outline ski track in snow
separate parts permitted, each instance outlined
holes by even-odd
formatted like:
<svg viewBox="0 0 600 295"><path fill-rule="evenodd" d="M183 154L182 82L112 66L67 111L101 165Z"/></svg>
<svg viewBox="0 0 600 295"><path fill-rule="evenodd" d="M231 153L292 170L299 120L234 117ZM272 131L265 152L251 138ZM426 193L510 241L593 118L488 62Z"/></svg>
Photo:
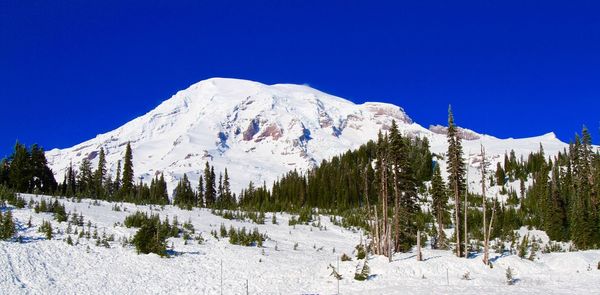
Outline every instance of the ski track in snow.
<svg viewBox="0 0 600 295"><path fill-rule="evenodd" d="M168 240L168 245L174 244L176 255L170 258L161 258L153 254L139 256L131 246L124 247L117 241L111 243L111 249L95 246L94 240L80 239L80 245L70 246L65 243L66 234L56 234L54 240L45 240L37 230L43 220L52 220L53 228L65 231L66 223L57 224L48 213L35 214L32 209L13 209L15 220L25 225L30 216L34 227L28 229L24 227L19 232L25 239L25 243L0 241L0 294L220 294L220 264L223 263L223 294L246 294L246 279L250 294L336 294L336 281L330 276L329 263L336 265L336 260L343 252L353 257L352 262L340 262L340 273L344 276L339 286L342 294L598 294L600 287L600 270L596 269L600 256L600 251L542 254L534 262L511 255L496 259L493 270L483 265L479 256L468 260L454 257L450 251L424 249L424 262L416 262L414 253L395 254L392 264L385 257L373 256L369 261L372 278L364 282L355 281L353 277L357 264L353 254L354 246L359 243L361 234L331 224L328 217L321 216L321 222L328 230L322 230L306 225L288 226L289 214L277 214L278 225L271 224L271 214L267 213L264 225L228 220L212 214L207 209L181 210L167 205L162 212L155 205L153 212L160 212L161 218L177 216L180 223L191 220L197 233L201 232L206 242L200 246L193 240L186 246L181 238ZM102 202L96 207L90 199L78 203L61 199L68 211L82 212L86 219L97 225L99 234L115 234L115 238L132 236L136 230L113 225L137 210L151 212L151 207L122 203L127 212L111 211L114 203ZM215 240L210 234L211 230L218 230L221 223L249 229L256 227L271 238L260 248L231 245L226 239ZM505 284L505 270L510 265L518 281L513 287ZM468 270L472 280L461 280L462 275ZM28 199L40 200L41 196L23 195ZM299 245L298 250L292 250L296 241Z"/></svg>

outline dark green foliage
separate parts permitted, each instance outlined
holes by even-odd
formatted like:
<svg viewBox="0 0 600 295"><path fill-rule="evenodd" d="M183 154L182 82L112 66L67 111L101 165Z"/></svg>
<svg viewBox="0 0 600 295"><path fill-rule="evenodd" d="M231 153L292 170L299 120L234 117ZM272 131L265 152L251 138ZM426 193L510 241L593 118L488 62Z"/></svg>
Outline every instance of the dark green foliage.
<svg viewBox="0 0 600 295"><path fill-rule="evenodd" d="M346 254L344 252L341 257L341 261L343 262L348 261L352 261L352 258Z"/></svg>
<svg viewBox="0 0 600 295"><path fill-rule="evenodd" d="M167 185L165 180L163 174L160 174L160 177L158 176L151 180L149 188L147 184L140 182L138 185L134 186L135 198L128 200L131 202L138 204L150 204L165 205L169 203L168 195L167 190Z"/></svg>
<svg viewBox="0 0 600 295"><path fill-rule="evenodd" d="M450 107L449 106L448 115L448 127L447 132L448 148L446 161L447 165L448 179L448 189L454 198L454 229L462 229L463 212L462 211L461 199L464 194L466 188L465 177L466 173L460 136L459 136L457 127L454 123L453 115ZM462 256L467 245L461 245L463 238L460 230L455 230L455 240L457 243L457 256Z"/></svg>
<svg viewBox="0 0 600 295"><path fill-rule="evenodd" d="M102 147L99 152L99 158L97 168L94 173L93 180L93 186L94 194L96 198L103 198L106 193L106 190L104 186L106 179L106 164L105 153Z"/></svg>
<svg viewBox="0 0 600 295"><path fill-rule="evenodd" d="M432 210L439 227L436 230L438 235L435 239L435 248L446 249L448 244L443 230L444 226L451 223L448 201L448 195L445 184L441 175L441 171L438 164L436 165L431 183L431 189L430 193L432 200Z"/></svg>
<svg viewBox="0 0 600 295"><path fill-rule="evenodd" d="M133 194L133 186L134 184L133 179L134 175L133 166L133 158L132 151L129 141L126 147L125 154L123 162L123 174L121 182L121 195L126 198L132 194Z"/></svg>
<svg viewBox="0 0 600 295"><path fill-rule="evenodd" d="M365 259L366 257L366 250L364 245L360 244L355 247L357 253L356 255L358 260Z"/></svg>
<svg viewBox="0 0 600 295"><path fill-rule="evenodd" d="M207 161L206 163L204 173L204 181L205 185L204 194L204 198L206 205L206 207L211 207L215 204L216 200L216 195L215 180L214 167L211 167Z"/></svg>
<svg viewBox="0 0 600 295"><path fill-rule="evenodd" d="M205 189L204 186L203 177L201 177L200 176L199 181L197 188L197 202L196 206L200 207L204 207L205 198L204 189Z"/></svg>
<svg viewBox="0 0 600 295"><path fill-rule="evenodd" d="M220 237L222 237L223 238L228 236L228 233L226 228L224 224L221 224L220 229Z"/></svg>
<svg viewBox="0 0 600 295"><path fill-rule="evenodd" d="M65 222L68 218L68 214L66 213L64 205L55 198L53 202L49 202L43 197L38 204L38 202L35 203L34 210L37 213L53 213L55 219L59 222Z"/></svg>
<svg viewBox="0 0 600 295"><path fill-rule="evenodd" d="M55 199L54 203L52 205L52 211L54 214L54 218L59 222L63 222L67 221L67 213L66 213L64 205L58 202L59 201Z"/></svg>
<svg viewBox="0 0 600 295"><path fill-rule="evenodd" d="M53 238L53 231L51 223L48 221L43 221L38 231L45 234L46 239L50 240L51 239Z"/></svg>
<svg viewBox="0 0 600 295"><path fill-rule="evenodd" d="M182 178L179 182L174 192L174 197L173 204L178 206L183 209L191 210L193 206L197 205L196 195L192 189L189 181L185 173Z"/></svg>
<svg viewBox="0 0 600 295"><path fill-rule="evenodd" d="M166 239L170 237L178 237L182 234L187 241L194 232L193 225L187 221L181 228L176 217L172 220L172 226L169 222L168 218L161 222L159 216L154 214L150 215L139 211L126 217L123 223L126 227L138 227L139 229L134 237L132 241L139 253L154 253L162 256L166 256Z"/></svg>
<svg viewBox="0 0 600 295"><path fill-rule="evenodd" d="M365 191L368 191L370 205L376 204L377 186L375 177L376 172L371 165L366 165L374 161L378 147L375 142L370 141L354 151L349 151L343 154L321 162L318 167L304 174L294 169L284 175L269 188L265 183L257 187L255 183L251 183L240 194L240 207L254 210L274 212L278 211L299 212L303 209L316 207L322 209L333 210L337 213L366 206ZM414 200L414 188L422 186L423 181L431 179L432 167L431 157L428 140L417 138L413 139L402 137L403 152L408 155L405 159L409 161L412 172L406 172L411 181L407 183L407 191L411 192L408 201Z"/></svg>
<svg viewBox="0 0 600 295"><path fill-rule="evenodd" d="M217 195L218 197L215 202L215 208L234 208L236 204L235 196L231 192L229 175L226 167L224 176L220 175L219 178L219 183L217 191ZM213 172L214 166L211 169L211 175Z"/></svg>
<svg viewBox="0 0 600 295"><path fill-rule="evenodd" d="M518 247L518 255L520 258L524 258L527 256L529 245L529 237L527 234L521 241L521 242Z"/></svg>
<svg viewBox="0 0 600 295"><path fill-rule="evenodd" d="M13 190L12 190L7 187L3 185L0 185L0 208L4 203L5 202L14 206L17 208L24 208L26 205L24 198L19 195L14 193Z"/></svg>
<svg viewBox="0 0 600 295"><path fill-rule="evenodd" d="M403 139L394 120L389 133L389 141L387 144L387 152L388 162L390 166L385 168L391 171L391 183L392 188L390 191L394 193L394 223L395 243L394 247L397 251L404 252L409 251L412 246L416 243L417 226L415 222L416 215L419 210L417 203L417 186L413 167L413 163L409 160L410 155L408 147L410 143Z"/></svg>
<svg viewBox="0 0 600 295"><path fill-rule="evenodd" d="M121 161L120 159L117 163L117 165L115 179L113 182L111 192L112 190L113 195L119 193L121 189L122 178L121 177Z"/></svg>
<svg viewBox="0 0 600 295"><path fill-rule="evenodd" d="M11 210L7 210L4 215L0 212L0 240L3 240L10 239L16 234L15 223L13 219L12 213Z"/></svg>
<svg viewBox="0 0 600 295"><path fill-rule="evenodd" d="M498 162L495 175L495 178L497 185L503 186L506 182L506 174L500 162Z"/></svg>
<svg viewBox="0 0 600 295"><path fill-rule="evenodd" d="M91 165L90 161L86 158L84 158L81 163L79 169L77 182L80 195L88 196L91 195L94 184Z"/></svg>
<svg viewBox="0 0 600 295"><path fill-rule="evenodd" d="M71 165L68 169L63 182L59 187L59 192L65 196L90 197L112 201L125 201L137 204L148 204L167 205L169 201L166 182L162 173L157 175L150 181L150 185L143 183L141 178L138 184L133 184L132 150L128 143L125 154L123 170L123 177L121 177L121 160L117 164L116 178L113 181L106 172L106 162L104 150L100 149L97 169L92 173L91 164L87 158L83 159L78 171L75 171Z"/></svg>
<svg viewBox="0 0 600 295"><path fill-rule="evenodd" d="M370 274L370 269L368 265L368 260L365 260L363 264L362 268L357 268L357 273L356 271L354 279L359 281L363 281L368 279Z"/></svg>
<svg viewBox="0 0 600 295"><path fill-rule="evenodd" d="M25 146L17 142L14 147L14 151L11 158L9 172L9 181L11 187L20 192L26 192L30 189L31 175L31 171L30 154Z"/></svg>
<svg viewBox="0 0 600 295"><path fill-rule="evenodd" d="M145 213L138 211L133 214L127 216L124 221L124 225L129 228L134 227L140 227L145 223L150 221L150 217Z"/></svg>
<svg viewBox="0 0 600 295"><path fill-rule="evenodd" d="M0 161L0 184L6 185L18 192L45 193L52 193L58 188L52 172L48 166L43 149L37 145L33 144L29 150L23 145L18 142L16 142L13 153L6 159Z"/></svg>
<svg viewBox="0 0 600 295"><path fill-rule="evenodd" d="M259 233L258 228L254 228L251 232L244 227L236 229L230 226L230 229L225 236L223 235L223 231L224 225L222 225L221 233L221 237L228 236L230 243L236 245L249 246L253 246L262 247L264 241L266 240L267 236L264 234Z"/></svg>
<svg viewBox="0 0 600 295"><path fill-rule="evenodd" d="M166 236L162 234L159 228L160 221L158 224L155 222L144 222L136 233L133 238L132 243L136 248L137 252L146 254L153 253L163 256L167 256L166 249Z"/></svg>
<svg viewBox="0 0 600 295"><path fill-rule="evenodd" d="M582 137L576 136L574 141L570 144L569 149L559 153L556 157L546 159L542 146L537 152L532 153L525 159L517 160L513 152L505 156L504 169L508 178L520 178L521 188L521 198L517 197L516 192L510 191L506 206L497 211L498 221L494 228L494 234L500 234L505 235L508 229L517 229L521 224L545 230L552 241L572 241L578 249L584 249L597 248L600 244L600 154L592 152L591 137L585 126L582 132ZM533 178L533 183L529 188L525 187L525 178Z"/></svg>

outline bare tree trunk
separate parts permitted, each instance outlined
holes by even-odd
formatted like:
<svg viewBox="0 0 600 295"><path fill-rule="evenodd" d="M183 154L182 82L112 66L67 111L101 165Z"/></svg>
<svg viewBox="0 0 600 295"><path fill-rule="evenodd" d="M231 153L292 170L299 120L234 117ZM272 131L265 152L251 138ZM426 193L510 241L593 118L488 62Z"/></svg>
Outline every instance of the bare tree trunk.
<svg viewBox="0 0 600 295"><path fill-rule="evenodd" d="M394 214L393 218L394 228L394 237L393 235L394 245L393 250L396 252L399 241L399 233L400 229L399 218L399 210L400 194L398 186L398 180L397 176L396 169L394 169L394 187L393 185L394 191Z"/></svg>
<svg viewBox="0 0 600 295"><path fill-rule="evenodd" d="M455 228L454 228L456 239L456 253L457 257L461 257L460 232L460 219L459 215L460 207L460 199L458 185L458 179L456 179L454 187L455 199Z"/></svg>
<svg viewBox="0 0 600 295"><path fill-rule="evenodd" d="M367 212L367 220L371 220L370 207L369 198L369 194L368 175L368 165L370 165L369 161L365 167L364 178L364 187L365 191L364 192L366 204Z"/></svg>
<svg viewBox="0 0 600 295"><path fill-rule="evenodd" d="M375 243L374 251L377 255L381 254L381 239L380 226L379 222L378 211L377 206L375 206L375 218L374 222L375 232L375 238L374 245Z"/></svg>
<svg viewBox="0 0 600 295"><path fill-rule="evenodd" d="M468 237L467 222L468 202L468 184L469 186L468 179L468 170L469 166L467 162L466 167L466 181L464 201L464 253L464 257L468 259Z"/></svg>
<svg viewBox="0 0 600 295"><path fill-rule="evenodd" d="M495 214L496 208L496 199L494 199L494 203L492 209L492 215L490 221L488 230L488 234L487 238L488 244L489 246L489 242L491 235L491 234L493 227L493 222Z"/></svg>
<svg viewBox="0 0 600 295"><path fill-rule="evenodd" d="M445 236L443 230L443 225L442 221L443 217L442 208L438 208L441 206L438 206L437 211L438 213L436 219L437 217L438 223L438 239L436 242L436 247L439 248L444 244L444 240Z"/></svg>
<svg viewBox="0 0 600 295"><path fill-rule="evenodd" d="M367 213L367 218L369 227L369 231L372 235L373 234L375 233L375 229L373 228L373 224L371 214L371 209L369 200L369 196L368 175L368 165L370 165L370 162L367 162L364 173L364 193L366 205ZM377 245L375 243L375 239L374 235L372 240L373 246Z"/></svg>
<svg viewBox="0 0 600 295"><path fill-rule="evenodd" d="M489 262L489 237L487 229L486 204L486 179L485 154L485 150L482 144L481 146L481 158L482 156L481 165L481 171L482 177L481 181L482 189L482 196L483 218L483 224L484 246L483 262L486 266Z"/></svg>
<svg viewBox="0 0 600 295"><path fill-rule="evenodd" d="M417 234L417 261L422 261L421 243L420 229L419 231L418 229Z"/></svg>
<svg viewBox="0 0 600 295"><path fill-rule="evenodd" d="M388 216L388 201L387 178L387 160L383 157L381 169L382 169L381 186L382 184L382 206L383 210L382 214L383 216L383 222L382 227L384 231L385 235L385 239L384 250L386 256L391 257L389 249L389 242L390 231L388 228L389 223Z"/></svg>
<svg viewBox="0 0 600 295"><path fill-rule="evenodd" d="M392 262L392 243L393 241L391 237L391 232L392 234L391 228L391 224L388 224L388 258L389 262Z"/></svg>

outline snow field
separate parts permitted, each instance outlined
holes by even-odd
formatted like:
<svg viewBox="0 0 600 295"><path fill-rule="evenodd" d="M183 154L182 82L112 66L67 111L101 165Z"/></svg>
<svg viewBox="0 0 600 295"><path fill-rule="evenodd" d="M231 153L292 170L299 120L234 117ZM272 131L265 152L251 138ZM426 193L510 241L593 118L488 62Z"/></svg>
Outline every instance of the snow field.
<svg viewBox="0 0 600 295"><path fill-rule="evenodd" d="M80 203L59 199L66 207L67 212L80 212L97 227L98 233L114 234L116 241L110 243L110 249L95 245L95 240L82 238L79 245L70 246L65 243L67 222L59 224L47 213L36 214L32 209L12 209L24 243L0 241L0 289L2 294L221 294L221 262L223 266L223 294L246 294L246 279L249 294L335 294L337 284L327 267L330 263L335 266L339 256L346 252L354 261L340 262L340 272L343 278L339 285L341 294L581 294L597 294L600 289L600 270L596 269L600 256L600 251L541 254L534 262L514 256L501 256L492 253L493 269L484 266L479 256L471 259L456 258L450 251L423 249L425 261L417 262L414 253L396 254L390 264L385 257L371 256L369 262L372 276L368 281L360 282L353 279L358 262L353 253L362 233L334 226L325 215L320 217L322 228L306 225L288 226L290 215L277 213L277 225L271 224L271 213L267 213L264 225L224 219L205 209L183 210L170 206L161 207L118 203L122 211L112 211L114 203L100 201L95 206L92 200L84 199ZM201 246L193 239L186 246L182 238L169 238L168 246L174 245L174 255L169 258L161 258L154 254L138 255L132 246L122 246L118 238L132 237L136 229L114 224L123 222L126 216L137 211L160 213L161 219L177 217L179 222L191 221L197 233L201 233L205 241ZM209 233L213 230L219 231L220 224L251 229L255 227L269 236L263 248L232 245L225 239L216 239ZM37 230L43 220L52 220L53 229L62 231L52 240L46 240ZM511 267L517 282L512 287L506 284L505 272L507 267ZM41 200L42 196L22 195L27 199ZM30 216L34 227L26 228ZM461 279L467 271L471 280ZM72 234L74 243L78 238Z"/></svg>

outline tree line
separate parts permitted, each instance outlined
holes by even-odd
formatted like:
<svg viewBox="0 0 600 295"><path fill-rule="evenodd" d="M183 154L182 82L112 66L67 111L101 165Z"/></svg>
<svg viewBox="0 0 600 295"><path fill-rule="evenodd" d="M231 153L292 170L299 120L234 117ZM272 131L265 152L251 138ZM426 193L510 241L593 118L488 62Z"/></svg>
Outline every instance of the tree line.
<svg viewBox="0 0 600 295"><path fill-rule="evenodd" d="M290 171L270 185L251 183L237 195L231 191L228 169L217 176L213 167L207 162L198 183L193 186L185 174L180 178L170 202L164 175L158 173L149 184L133 181L133 153L128 142L123 160L118 162L115 178L107 174L104 149L100 148L97 166L94 170L89 160L84 158L78 169L69 166L62 183L57 184L44 156L43 149L35 145L28 149L20 143L16 144L13 154L0 162L0 184L20 192L52 193L72 197L89 197L111 201L125 201L140 204L173 204L185 209L196 207L301 213L303 220L310 221L315 209L344 217L343 224L363 227L370 235L370 251L390 257L395 252L409 251L416 243L419 231L432 239L432 247L442 249L453 248L457 256L465 256L479 247L474 241L484 241L485 252L489 251L489 239L509 239L520 226L529 226L545 230L553 241L572 241L578 249L597 248L600 244L600 156L598 150L594 152L590 132L585 128L566 149L554 157L546 158L543 147L526 157L516 158L514 151L506 154L503 162L497 164L494 170L488 170L483 146L481 156L482 194L468 193L466 181L467 168L458 131L452 112L449 107L447 133L448 149L446 153L437 155L430 152L428 139L402 135L394 121L385 132L380 131L377 140L368 142L357 149L321 162L319 166L306 172ZM502 202L485 194L487 186L501 187L500 193L508 197ZM447 165L447 178L443 179L438 159L444 159ZM453 237L447 237L444 231L452 227ZM518 192L513 188L516 181L519 185Z"/></svg>

